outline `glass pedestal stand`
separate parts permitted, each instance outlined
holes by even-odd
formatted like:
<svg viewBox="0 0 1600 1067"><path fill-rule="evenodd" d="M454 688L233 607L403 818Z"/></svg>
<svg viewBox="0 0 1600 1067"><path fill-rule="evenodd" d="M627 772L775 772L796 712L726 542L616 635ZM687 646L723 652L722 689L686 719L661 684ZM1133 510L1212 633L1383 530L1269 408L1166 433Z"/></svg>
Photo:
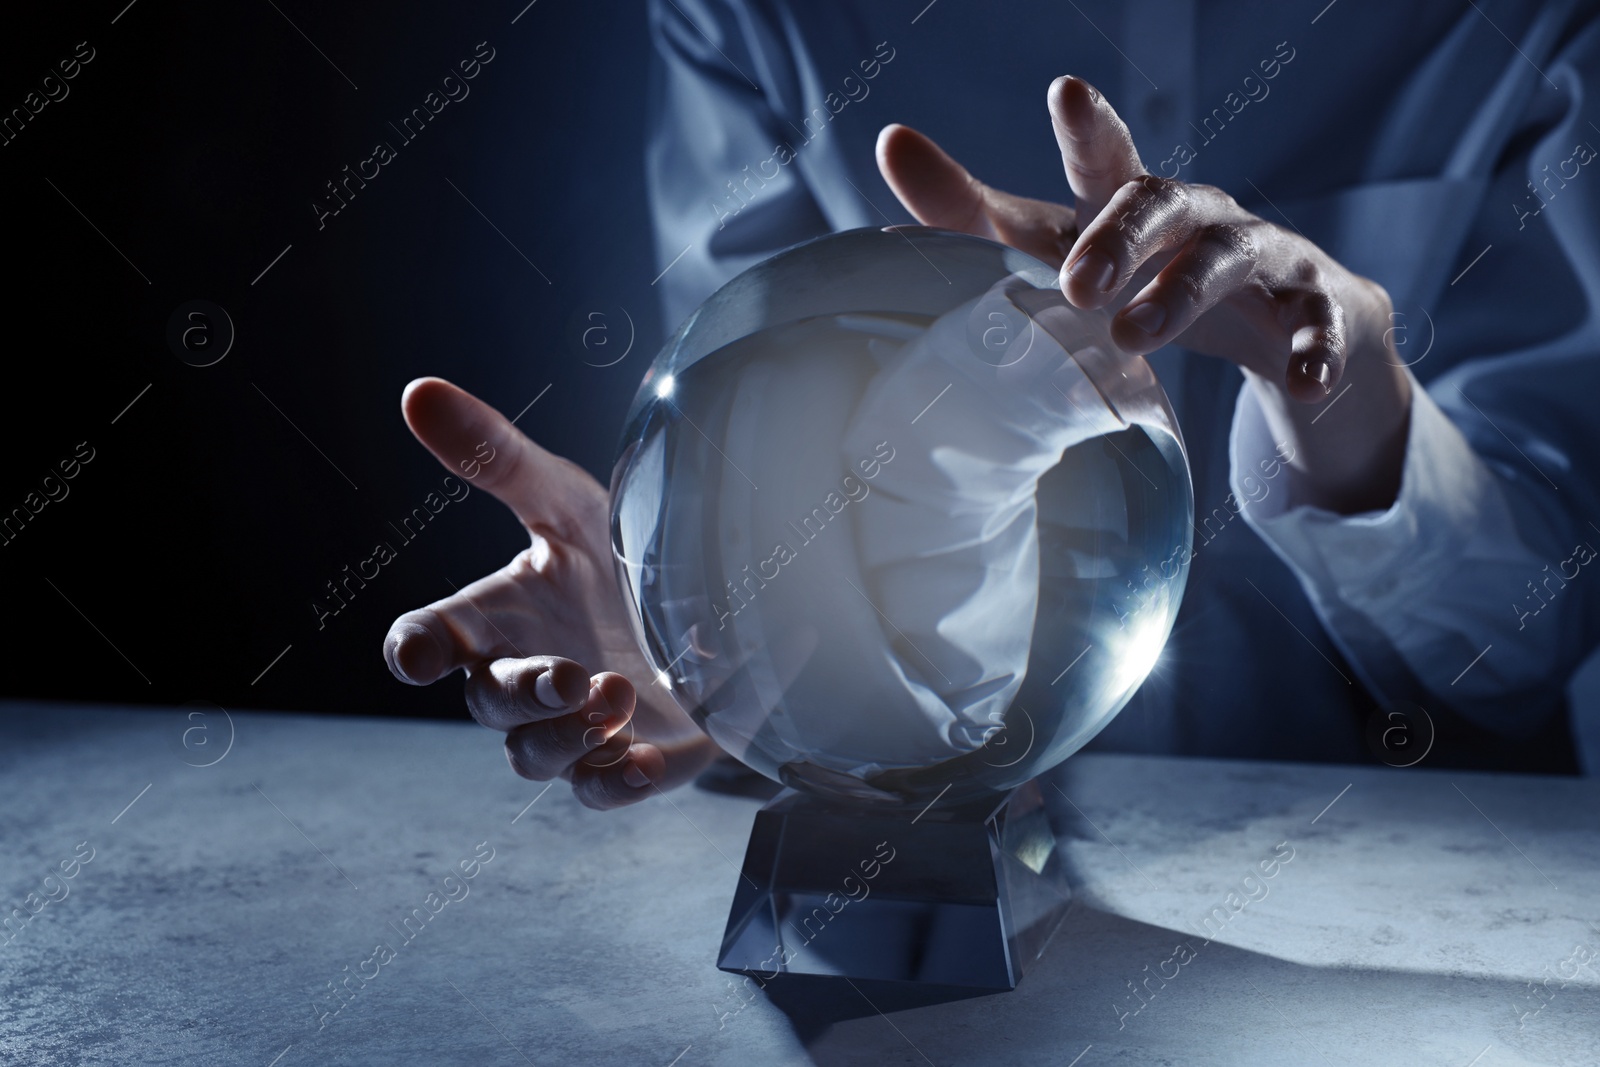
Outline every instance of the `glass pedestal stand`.
<svg viewBox="0 0 1600 1067"><path fill-rule="evenodd" d="M814 796L786 789L757 813L717 966L765 982L781 974L821 975L1004 991L1015 987L1026 968L1038 958L1067 911L1070 894L1038 786L1031 781L1009 794L970 805L886 810L832 804Z"/></svg>

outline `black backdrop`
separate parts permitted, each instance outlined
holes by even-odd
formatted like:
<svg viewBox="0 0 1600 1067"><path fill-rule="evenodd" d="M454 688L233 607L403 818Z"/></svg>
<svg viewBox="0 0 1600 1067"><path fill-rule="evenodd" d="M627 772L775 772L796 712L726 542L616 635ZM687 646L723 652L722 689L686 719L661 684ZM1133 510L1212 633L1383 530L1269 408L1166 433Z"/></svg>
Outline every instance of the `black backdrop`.
<svg viewBox="0 0 1600 1067"><path fill-rule="evenodd" d="M389 529L440 488L446 472L409 437L397 410L403 384L424 373L448 377L514 415L539 396L518 426L604 478L627 401L661 338L641 166L648 46L643 4L329 5L287 1L117 0L6 13L0 108L12 117L0 155L6 219L4 463L0 463L1 583L6 603L6 696L397 714L462 714L459 681L417 691L390 678L380 652L390 619L502 564L526 539L486 493L447 504L409 544ZM385 539L399 554L321 626L312 602ZM334 216L326 183L363 171L379 140L395 152ZM168 324L189 301L208 301L190 334L173 347ZM409 143L395 127L431 102L439 111Z"/></svg>

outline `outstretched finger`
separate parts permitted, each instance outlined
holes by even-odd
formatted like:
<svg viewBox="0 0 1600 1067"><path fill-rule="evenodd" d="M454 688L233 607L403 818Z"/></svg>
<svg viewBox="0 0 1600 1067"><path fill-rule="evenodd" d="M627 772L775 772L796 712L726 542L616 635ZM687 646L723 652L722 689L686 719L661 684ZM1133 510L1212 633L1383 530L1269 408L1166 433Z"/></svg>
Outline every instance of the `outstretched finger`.
<svg viewBox="0 0 1600 1067"><path fill-rule="evenodd" d="M877 160L881 174L903 206L924 225L972 234L1004 243L1058 267L1075 238L1075 216L1070 207L1016 196L986 187L928 137L909 127L896 124L883 128L877 142Z"/></svg>
<svg viewBox="0 0 1600 1067"><path fill-rule="evenodd" d="M1082 79L1064 75L1053 82L1048 92L1048 107L1069 184L1078 202L1079 218L1097 216L1118 189L1146 173L1127 127L1102 95Z"/></svg>
<svg viewBox="0 0 1600 1067"><path fill-rule="evenodd" d="M507 504L526 527L550 526L566 537L593 526L594 515L573 515L575 506L591 506L594 496L588 475L577 466L537 445L492 406L443 379L428 376L408 383L402 398L402 414L413 433L448 469Z"/></svg>

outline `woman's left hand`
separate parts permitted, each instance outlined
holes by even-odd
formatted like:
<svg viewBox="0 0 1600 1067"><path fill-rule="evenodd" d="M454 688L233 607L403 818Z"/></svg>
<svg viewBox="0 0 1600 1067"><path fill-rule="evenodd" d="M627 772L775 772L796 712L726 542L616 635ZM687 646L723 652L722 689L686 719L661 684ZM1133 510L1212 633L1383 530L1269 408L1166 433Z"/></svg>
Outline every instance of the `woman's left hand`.
<svg viewBox="0 0 1600 1067"><path fill-rule="evenodd" d="M1342 514L1387 508L1398 491L1408 427L1411 383L1391 345L1391 301L1381 286L1348 270L1303 236L1247 212L1221 189L1151 175L1144 169L1127 128L1104 98L1083 80L1064 76L1051 85L1047 104L1074 202L1072 207L1016 197L985 187L923 135L903 126L888 126L878 140L879 169L903 205L923 223L997 239L1061 267L1060 286L1068 301L1081 308L1112 308L1111 338L1129 353L1145 354L1170 343L1238 364L1258 394L1270 429L1296 473L1298 497Z"/></svg>

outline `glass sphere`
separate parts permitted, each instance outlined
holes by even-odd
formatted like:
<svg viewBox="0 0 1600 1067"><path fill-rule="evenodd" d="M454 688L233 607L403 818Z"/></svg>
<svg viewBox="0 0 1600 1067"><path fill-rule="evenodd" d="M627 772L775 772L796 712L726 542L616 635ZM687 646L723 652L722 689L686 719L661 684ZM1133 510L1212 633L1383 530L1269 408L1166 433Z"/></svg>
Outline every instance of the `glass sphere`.
<svg viewBox="0 0 1600 1067"><path fill-rule="evenodd" d="M776 781L841 802L897 804L973 800L1018 786L1081 748L1125 705L1155 663L1175 620L1191 557L1193 497L1184 447L1167 399L1144 359L1123 354L1109 342L1107 314L1073 309L1057 289L1057 271L1023 253L980 238L914 226L839 232L789 249L742 273L704 301L655 359L630 410L611 487L611 532L616 565L641 645L661 684L724 750Z"/></svg>

